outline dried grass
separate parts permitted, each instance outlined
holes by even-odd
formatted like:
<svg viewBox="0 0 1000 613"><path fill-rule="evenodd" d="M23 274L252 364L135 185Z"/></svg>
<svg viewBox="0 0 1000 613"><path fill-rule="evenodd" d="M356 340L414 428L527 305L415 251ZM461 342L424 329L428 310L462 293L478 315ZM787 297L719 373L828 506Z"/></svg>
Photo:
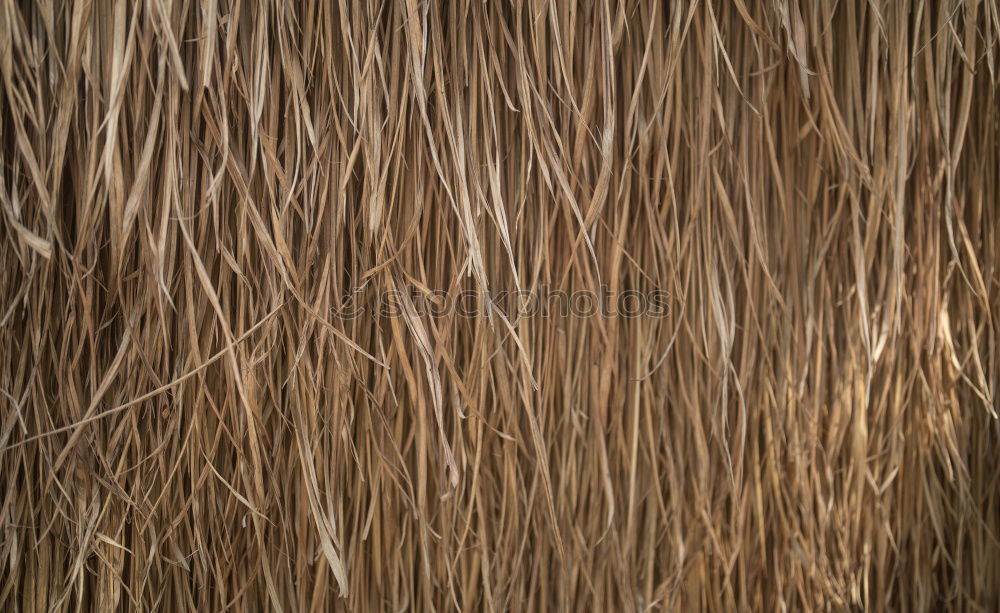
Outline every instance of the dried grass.
<svg viewBox="0 0 1000 613"><path fill-rule="evenodd" d="M7 610L631 610L998 610L1000 600L1000 427L997 420L1000 304L1000 129L997 98L1000 13L996 0L629 2L253 2L4 0L0 5L0 420L0 608ZM598 288L668 290L668 318L447 316L337 317L332 311L355 287L367 305L385 290L517 290Z"/></svg>

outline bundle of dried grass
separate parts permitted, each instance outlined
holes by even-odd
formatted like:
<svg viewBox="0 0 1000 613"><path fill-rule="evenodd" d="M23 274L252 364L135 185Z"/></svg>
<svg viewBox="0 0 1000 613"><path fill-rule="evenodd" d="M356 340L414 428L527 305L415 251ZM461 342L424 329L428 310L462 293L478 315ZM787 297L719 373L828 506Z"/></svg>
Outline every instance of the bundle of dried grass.
<svg viewBox="0 0 1000 613"><path fill-rule="evenodd" d="M996 610L1000 603L1000 428L997 421L1000 303L1000 132L996 92L1000 8L995 0L699 2L254 2L5 0L0 7L0 397L0 608L7 610L650 610ZM578 292L660 302L656 311L579 312ZM571 309L522 309L561 293Z"/></svg>

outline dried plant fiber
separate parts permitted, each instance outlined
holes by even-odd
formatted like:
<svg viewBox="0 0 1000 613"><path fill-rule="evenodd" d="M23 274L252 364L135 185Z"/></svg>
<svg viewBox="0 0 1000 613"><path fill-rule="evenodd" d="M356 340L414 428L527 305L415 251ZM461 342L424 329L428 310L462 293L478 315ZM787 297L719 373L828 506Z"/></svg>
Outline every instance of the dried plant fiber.
<svg viewBox="0 0 1000 613"><path fill-rule="evenodd" d="M1000 611L1000 199L1000 6L996 0L506 0L268 1L212 0L0 0L0 611ZM546 292L659 298L664 309L633 314L521 310ZM468 310L433 309L465 296ZM513 309L494 299L519 293Z"/></svg>

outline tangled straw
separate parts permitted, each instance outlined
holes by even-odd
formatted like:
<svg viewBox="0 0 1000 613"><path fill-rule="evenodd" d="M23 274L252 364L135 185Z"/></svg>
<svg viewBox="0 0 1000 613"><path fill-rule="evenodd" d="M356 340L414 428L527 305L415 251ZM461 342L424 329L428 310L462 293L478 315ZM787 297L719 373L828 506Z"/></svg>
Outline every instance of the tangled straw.
<svg viewBox="0 0 1000 613"><path fill-rule="evenodd" d="M429 1L1 0L0 22L0 610L312 611L997 610L1000 605L1000 347L1000 107L997 100L1000 9L996 0ZM544 291L660 297L658 315L521 310ZM473 311L428 307L469 295ZM497 293L516 296L512 309L492 304ZM394 296L393 312L371 308L387 294Z"/></svg>

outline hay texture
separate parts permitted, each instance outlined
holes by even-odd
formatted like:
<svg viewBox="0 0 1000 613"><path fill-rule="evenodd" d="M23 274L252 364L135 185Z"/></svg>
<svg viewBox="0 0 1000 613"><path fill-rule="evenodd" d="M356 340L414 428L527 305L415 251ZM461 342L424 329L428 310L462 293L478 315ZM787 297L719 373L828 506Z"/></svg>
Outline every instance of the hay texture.
<svg viewBox="0 0 1000 613"><path fill-rule="evenodd" d="M1000 606L1000 427L998 421L1000 267L1000 9L996 0L455 1L1 0L0 25L0 609L15 611L648 611L997 611ZM658 295L663 308L634 314L521 309L547 292Z"/></svg>

